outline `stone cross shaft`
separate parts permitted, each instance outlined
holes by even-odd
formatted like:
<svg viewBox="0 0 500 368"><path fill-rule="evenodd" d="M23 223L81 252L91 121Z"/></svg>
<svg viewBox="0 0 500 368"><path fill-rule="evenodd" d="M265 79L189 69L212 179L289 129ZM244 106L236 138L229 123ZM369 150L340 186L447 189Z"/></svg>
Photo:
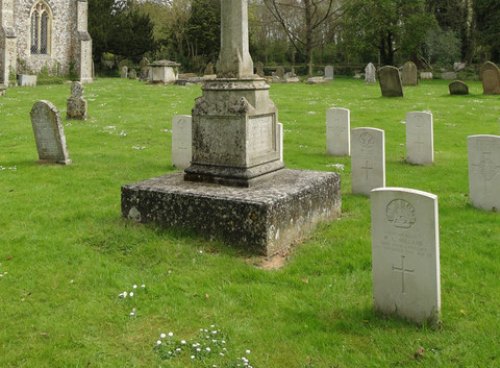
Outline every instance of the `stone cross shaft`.
<svg viewBox="0 0 500 368"><path fill-rule="evenodd" d="M250 55L249 50L248 15L248 0L221 0L221 48L217 65L217 74L219 78L244 78L253 76L253 62Z"/></svg>

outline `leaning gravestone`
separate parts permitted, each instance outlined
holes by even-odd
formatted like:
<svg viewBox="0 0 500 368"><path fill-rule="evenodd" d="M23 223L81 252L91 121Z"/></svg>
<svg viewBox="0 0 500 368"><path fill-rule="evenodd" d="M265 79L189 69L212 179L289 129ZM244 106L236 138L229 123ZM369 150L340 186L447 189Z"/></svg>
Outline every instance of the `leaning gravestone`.
<svg viewBox="0 0 500 368"><path fill-rule="evenodd" d="M57 163L66 165L71 163L67 150L63 126L61 120L58 110L51 102L42 100L35 103L31 111L31 120L36 142L39 158L39 162L44 163Z"/></svg>
<svg viewBox="0 0 500 368"><path fill-rule="evenodd" d="M369 84L377 83L376 82L376 69L373 63L370 62L365 68L365 82Z"/></svg>
<svg viewBox="0 0 500 368"><path fill-rule="evenodd" d="M327 111L327 121L326 125L327 133L327 154L335 156L350 156L350 110L343 108L332 108Z"/></svg>
<svg viewBox="0 0 500 368"><path fill-rule="evenodd" d="M484 94L500 94L500 69L494 63L487 61L481 68L480 73L482 81Z"/></svg>
<svg viewBox="0 0 500 368"><path fill-rule="evenodd" d="M469 87L463 81L459 81L457 80L449 84L449 89L450 95L468 95L469 93Z"/></svg>
<svg viewBox="0 0 500 368"><path fill-rule="evenodd" d="M327 80L333 80L334 78L334 67L332 65L328 65L325 67L324 74L324 78Z"/></svg>
<svg viewBox="0 0 500 368"><path fill-rule="evenodd" d="M356 128L351 131L351 167L352 175L351 179L352 185L352 193L357 194L370 195L371 190L376 188L385 187L385 135L383 130L372 128Z"/></svg>
<svg viewBox="0 0 500 368"><path fill-rule="evenodd" d="M375 309L379 312L387 315L394 314L419 324L428 323L435 324L439 322L441 305L440 288L440 274L438 201L437 196L429 193L403 188L381 188L371 191L372 241L372 268L374 303Z"/></svg>
<svg viewBox="0 0 500 368"><path fill-rule="evenodd" d="M172 165L180 169L184 169L190 166L192 157L192 117L189 115L179 115L173 117L172 128Z"/></svg>
<svg viewBox="0 0 500 368"><path fill-rule="evenodd" d="M391 66L385 66L379 69L379 81L383 97L403 97L403 91L401 79L400 74L398 68Z"/></svg>
<svg viewBox="0 0 500 368"><path fill-rule="evenodd" d="M81 82L72 82L71 87L71 96L67 100L67 119L86 120L87 116L87 101L83 98L84 88Z"/></svg>
<svg viewBox="0 0 500 368"><path fill-rule="evenodd" d="M468 137L469 184L469 196L473 206L484 210L500 212L500 136L490 135L475 135Z"/></svg>
<svg viewBox="0 0 500 368"><path fill-rule="evenodd" d="M418 165L431 165L434 161L434 149L433 126L433 117L432 113L426 112L409 112L406 117L406 138L407 162Z"/></svg>
<svg viewBox="0 0 500 368"><path fill-rule="evenodd" d="M402 74L402 82L403 86L414 86L418 85L418 73L417 66L412 61L408 61L403 65Z"/></svg>

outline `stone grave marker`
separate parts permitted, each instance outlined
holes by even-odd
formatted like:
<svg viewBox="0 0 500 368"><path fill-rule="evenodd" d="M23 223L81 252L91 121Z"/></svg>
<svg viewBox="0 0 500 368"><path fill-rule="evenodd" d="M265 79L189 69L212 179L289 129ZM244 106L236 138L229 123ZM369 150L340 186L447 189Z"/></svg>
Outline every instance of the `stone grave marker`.
<svg viewBox="0 0 500 368"><path fill-rule="evenodd" d="M467 84L462 81L457 80L452 82L449 85L449 89L450 95L468 95L469 93L469 88Z"/></svg>
<svg viewBox="0 0 500 368"><path fill-rule="evenodd" d="M445 80L453 80L457 79L457 73L455 72L445 72L441 73L441 78Z"/></svg>
<svg viewBox="0 0 500 368"><path fill-rule="evenodd" d="M140 70L140 74L139 76L141 80L148 80L149 78L149 67L150 61L145 57L143 57L140 62L139 64Z"/></svg>
<svg viewBox="0 0 500 368"><path fill-rule="evenodd" d="M343 108L332 108L327 111L327 121L326 125L327 131L327 154L335 156L350 156L350 110Z"/></svg>
<svg viewBox="0 0 500 368"><path fill-rule="evenodd" d="M421 72L420 75L420 79L425 80L432 80L433 78L433 73L431 72Z"/></svg>
<svg viewBox="0 0 500 368"><path fill-rule="evenodd" d="M500 70L493 62L487 61L481 68L480 73L482 81L484 94L500 94Z"/></svg>
<svg viewBox="0 0 500 368"><path fill-rule="evenodd" d="M376 69L373 63L370 62L365 68L365 82L369 84L377 83L376 82Z"/></svg>
<svg viewBox="0 0 500 368"><path fill-rule="evenodd" d="M402 82L403 86L414 86L418 85L418 73L417 66L412 61L408 61L403 65L402 74Z"/></svg>
<svg viewBox="0 0 500 368"><path fill-rule="evenodd" d="M433 115L429 112L409 112L406 116L406 136L407 162L418 165L431 165L434 161L434 149L433 126Z"/></svg>
<svg viewBox="0 0 500 368"><path fill-rule="evenodd" d="M403 97L403 91L401 79L400 74L398 68L391 66L385 66L379 69L379 81L383 97Z"/></svg>
<svg viewBox="0 0 500 368"><path fill-rule="evenodd" d="M283 124L281 123L277 123L277 130L278 142L282 142L280 144L280 161L283 162L284 160L283 145L284 139L284 135Z"/></svg>
<svg viewBox="0 0 500 368"><path fill-rule="evenodd" d="M211 62L209 62L206 67L204 71L204 75L214 75L215 73L215 68L213 63Z"/></svg>
<svg viewBox="0 0 500 368"><path fill-rule="evenodd" d="M474 207L490 211L500 212L500 136L490 135L475 135L468 137L468 154L469 176L469 197Z"/></svg>
<svg viewBox="0 0 500 368"><path fill-rule="evenodd" d="M87 101L83 98L84 89L83 84L77 81L71 83L71 96L67 100L67 119L86 120L87 116Z"/></svg>
<svg viewBox="0 0 500 368"><path fill-rule="evenodd" d="M42 100L35 103L31 111L31 120L36 142L39 158L39 162L44 163L56 163L66 165L71 163L67 149L63 126L61 122L60 114L55 106L49 101Z"/></svg>
<svg viewBox="0 0 500 368"><path fill-rule="evenodd" d="M256 74L261 77L265 77L264 66L265 65L261 62L257 62L255 65L256 69Z"/></svg>
<svg viewBox="0 0 500 368"><path fill-rule="evenodd" d="M6 92L7 87L3 84L0 84L0 96L4 96Z"/></svg>
<svg viewBox="0 0 500 368"><path fill-rule="evenodd" d="M35 87L37 84L37 75L19 74L17 78L18 85L22 87Z"/></svg>
<svg viewBox="0 0 500 368"><path fill-rule="evenodd" d="M324 78L327 80L333 80L334 78L334 67L332 65L328 65L325 67L324 74Z"/></svg>
<svg viewBox="0 0 500 368"><path fill-rule="evenodd" d="M137 78L137 71L135 69L131 69L128 73L128 78L132 80L138 79Z"/></svg>
<svg viewBox="0 0 500 368"><path fill-rule="evenodd" d="M192 158L192 117L189 115L178 115L173 117L172 128L172 165L183 170L190 166Z"/></svg>
<svg viewBox="0 0 500 368"><path fill-rule="evenodd" d="M280 66L279 65L276 69L275 75L281 79L285 78L284 77L285 71L284 67Z"/></svg>
<svg viewBox="0 0 500 368"><path fill-rule="evenodd" d="M440 288L439 230L438 209L438 199L436 195L416 190L401 188L379 188L372 191L371 195L372 249L372 268L374 303L375 309L379 312L388 315L393 314L419 324L428 323L435 324L439 322L441 305Z"/></svg>
<svg viewBox="0 0 500 368"><path fill-rule="evenodd" d="M351 149L352 193L357 194L370 195L371 190L375 188L385 187L385 135L383 130L363 127L351 130Z"/></svg>
<svg viewBox="0 0 500 368"><path fill-rule="evenodd" d="M127 66L123 66L121 69L121 72L120 77L122 78L126 78L124 79L128 78L128 68Z"/></svg>

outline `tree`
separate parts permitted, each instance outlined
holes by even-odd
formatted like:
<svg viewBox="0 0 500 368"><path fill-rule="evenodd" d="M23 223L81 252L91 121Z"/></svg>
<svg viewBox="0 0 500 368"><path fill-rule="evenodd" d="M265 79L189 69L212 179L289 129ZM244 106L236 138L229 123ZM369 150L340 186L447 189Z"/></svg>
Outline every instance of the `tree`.
<svg viewBox="0 0 500 368"><path fill-rule="evenodd" d="M425 10L425 0L352 0L345 3L344 8L344 35L347 39L346 42L354 42L360 52L364 49L377 50L381 62L386 65L395 65L395 53L401 53L404 57L418 60L420 49L424 43L427 31L435 25L435 18Z"/></svg>
<svg viewBox="0 0 500 368"><path fill-rule="evenodd" d="M500 61L500 2L497 0L474 0L474 6L475 16L478 34L478 38L483 48L491 59L495 61Z"/></svg>
<svg viewBox="0 0 500 368"><path fill-rule="evenodd" d="M331 20L334 15L339 15L336 0L263 0L270 12L282 27L296 51L300 54L304 55L308 63L308 74L312 76L313 70L313 50L324 40L321 36L322 27Z"/></svg>

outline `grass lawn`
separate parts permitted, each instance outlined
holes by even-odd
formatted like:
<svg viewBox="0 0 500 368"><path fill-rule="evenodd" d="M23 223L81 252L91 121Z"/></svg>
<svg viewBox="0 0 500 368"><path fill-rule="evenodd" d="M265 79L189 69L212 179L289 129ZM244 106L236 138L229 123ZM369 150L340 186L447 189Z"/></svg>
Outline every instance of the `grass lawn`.
<svg viewBox="0 0 500 368"><path fill-rule="evenodd" d="M285 164L290 168L339 172L342 178L343 214L340 220L320 226L311 238L298 247L282 269L270 271L254 266L258 260L214 241L207 241L193 235L130 223L120 217L120 186L171 172L171 119L175 114L190 114L195 98L201 94L199 86L153 86L122 79L101 79L86 87L90 118L87 122L64 121L72 166L37 165L37 155L29 114L32 104L40 98L52 101L64 117L70 85L12 88L0 101L0 367L213 367L237 367L246 356L254 368L443 367L500 367L500 214L476 210L468 204L468 191L466 137L474 134L500 134L500 96L483 96L479 82L470 82L471 96L448 96L447 81L429 81L405 90L405 99L382 99L378 86L367 86L361 81L340 78L327 85L272 85L271 93L285 128ZM350 159L326 156L325 117L327 108L334 106L350 108L352 127L370 126L386 130L387 185L414 188L439 195L441 249L442 327L437 330L412 325L400 320L376 316L372 308L370 204L367 198L350 194ZM408 111L433 111L435 136L435 164L429 168L405 164L405 116ZM160 348L154 348L161 333L167 333ZM119 298L123 291L134 291L134 297ZM171 347L182 350L169 356Z"/></svg>

